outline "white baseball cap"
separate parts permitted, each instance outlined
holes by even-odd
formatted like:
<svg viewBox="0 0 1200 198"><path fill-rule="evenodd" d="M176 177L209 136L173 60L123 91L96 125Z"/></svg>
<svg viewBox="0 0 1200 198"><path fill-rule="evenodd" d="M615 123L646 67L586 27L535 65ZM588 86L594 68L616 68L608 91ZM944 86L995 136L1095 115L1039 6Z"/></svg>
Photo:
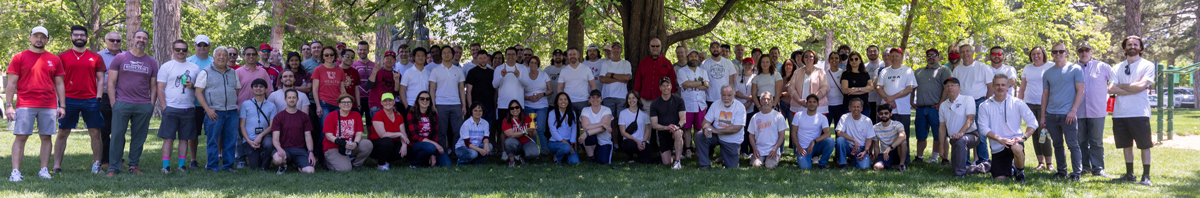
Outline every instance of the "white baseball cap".
<svg viewBox="0 0 1200 198"><path fill-rule="evenodd" d="M197 45L201 43L210 44L210 40L207 36L203 35L197 35L194 40L194 45Z"/></svg>
<svg viewBox="0 0 1200 198"><path fill-rule="evenodd" d="M48 30L42 26L37 26L32 29L31 35L39 33L41 33L49 37Z"/></svg>

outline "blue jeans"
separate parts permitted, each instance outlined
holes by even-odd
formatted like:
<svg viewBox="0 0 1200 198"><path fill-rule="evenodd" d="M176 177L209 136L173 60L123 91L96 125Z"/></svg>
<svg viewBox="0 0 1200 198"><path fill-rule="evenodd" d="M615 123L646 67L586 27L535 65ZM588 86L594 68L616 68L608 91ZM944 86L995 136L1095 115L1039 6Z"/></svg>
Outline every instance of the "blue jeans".
<svg viewBox="0 0 1200 198"><path fill-rule="evenodd" d="M548 113L548 108L541 108L539 109L526 107L525 109L527 113L537 114L537 116L534 120L537 126L536 131L537 141L541 148L541 153L549 153L548 143L549 143L546 133L548 127L547 122Z"/></svg>
<svg viewBox="0 0 1200 198"><path fill-rule="evenodd" d="M579 163L578 153L571 153L571 146L568 144L560 142L550 142L549 147L550 153L554 155L554 159L555 159L560 163L564 163L564 159L567 164L575 164Z"/></svg>
<svg viewBox="0 0 1200 198"><path fill-rule="evenodd" d="M216 120L208 119L204 119L204 127L207 131L205 134L207 138L206 147L207 159L206 169L213 170L221 170L233 168L235 153L235 148L239 141L237 140L240 136L238 131L239 115L237 110L231 110L229 111L215 111L217 118ZM219 146L223 149L218 160L218 142L222 143ZM223 165L218 162L224 162Z"/></svg>
<svg viewBox="0 0 1200 198"><path fill-rule="evenodd" d="M976 154L979 159L976 160L974 164L977 164L988 161L990 158L991 153L988 146L988 141L980 141L976 149ZM975 105L977 110L975 120L976 125L979 121L978 113L980 104L987 100L985 99L980 99L975 101ZM981 134L985 134L987 132L981 132Z"/></svg>
<svg viewBox="0 0 1200 198"><path fill-rule="evenodd" d="M99 99L94 98L88 99L65 98L65 116L59 120L59 129L72 129L76 128L80 117L82 116L87 128L98 128L106 126L104 118L100 111Z"/></svg>
<svg viewBox="0 0 1200 198"><path fill-rule="evenodd" d="M825 166L829 160L830 156L831 156L835 146L835 141L831 138L827 138L819 142L814 142L812 151L805 155L798 158L798 164L799 168L804 169L812 169L812 158L816 155L821 156L820 161L817 162L819 166ZM803 147L798 149L804 149Z"/></svg>
<svg viewBox="0 0 1200 198"><path fill-rule="evenodd" d="M427 142L418 142L413 144L412 149L410 152L410 156L415 156L409 159L413 160L411 163L413 166L422 167L428 166L430 156L436 156L436 166L449 166L450 160L447 154L443 153L438 153L435 145L431 143Z"/></svg>
<svg viewBox="0 0 1200 198"><path fill-rule="evenodd" d="M455 153L458 158L457 163L458 165L479 164L484 163L487 159L488 155L482 155L484 156L479 155L478 151L471 149L465 146L454 149Z"/></svg>
<svg viewBox="0 0 1200 198"><path fill-rule="evenodd" d="M915 120L915 136L917 140L925 140L929 138L930 133L932 133L935 141L942 140L938 134L939 120L938 109L931 107L919 107L916 109Z"/></svg>
<svg viewBox="0 0 1200 198"><path fill-rule="evenodd" d="M837 160L839 165L847 165L847 158L854 159L854 164L851 166L861 169L865 169L869 167L871 161L869 155L863 157L863 159L859 160L855 157L857 156L852 153L851 145L846 139L842 137L838 137L836 141L836 145L837 151L840 155ZM866 148L864 144L857 149L861 152Z"/></svg>
<svg viewBox="0 0 1200 198"><path fill-rule="evenodd" d="M319 116L319 121L315 121L315 123L323 123L326 117L332 112L340 110L340 107L336 105L332 105L322 101L319 101L319 104L322 109L322 113Z"/></svg>

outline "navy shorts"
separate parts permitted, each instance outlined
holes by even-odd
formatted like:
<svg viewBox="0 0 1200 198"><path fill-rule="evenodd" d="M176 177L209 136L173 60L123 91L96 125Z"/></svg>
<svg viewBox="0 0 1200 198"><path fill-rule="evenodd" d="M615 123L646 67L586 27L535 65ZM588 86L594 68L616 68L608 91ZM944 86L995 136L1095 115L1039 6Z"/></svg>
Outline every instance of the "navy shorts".
<svg viewBox="0 0 1200 198"><path fill-rule="evenodd" d="M99 100L95 98L89 99L84 99L66 98L65 101L66 105L65 108L65 114L63 118L59 120L59 129L75 129L78 125L79 118L82 117L87 128L100 128L105 126L103 115L100 113Z"/></svg>

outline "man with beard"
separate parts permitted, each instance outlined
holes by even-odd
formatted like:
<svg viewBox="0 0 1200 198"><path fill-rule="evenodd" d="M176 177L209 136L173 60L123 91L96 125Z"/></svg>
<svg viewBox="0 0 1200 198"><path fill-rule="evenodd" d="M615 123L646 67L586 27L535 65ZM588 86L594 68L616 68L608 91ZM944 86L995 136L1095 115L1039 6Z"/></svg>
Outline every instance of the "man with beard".
<svg viewBox="0 0 1200 198"><path fill-rule="evenodd" d="M267 100L275 105L275 107L280 107L287 106L285 95L288 90L293 90L296 88L295 82L296 80L295 73L290 70L284 70L280 75L281 87L268 95ZM302 92L298 92L299 97L297 100L300 102L294 105L301 111L307 114L308 108L310 102L306 94Z"/></svg>
<svg viewBox="0 0 1200 198"><path fill-rule="evenodd" d="M164 139L161 152L163 161L161 172L168 174L172 172L170 168L170 159L172 152L174 140L179 140L178 171L185 172L186 154L191 141L197 139L197 134L193 129L196 125L194 121L195 99L192 86L194 81L189 78L196 75L199 71L198 67L193 63L186 61L188 46L187 41L177 40L172 44L172 60L161 65L161 70L156 77L157 81L156 86L157 102L162 111L161 115L162 121L157 136Z"/></svg>
<svg viewBox="0 0 1200 198"><path fill-rule="evenodd" d="M1149 125L1150 110L1147 89L1155 84L1155 67L1152 62L1142 58L1143 42L1139 36L1128 36L1121 43L1127 60L1121 62L1112 71L1108 93L1116 95L1116 105L1113 110L1113 127L1115 146L1123 150L1126 173L1115 181L1133 182L1135 178L1133 171L1133 142L1140 149L1143 168L1143 175L1139 184L1150 186L1152 184L1149 177L1151 162L1151 149L1153 145L1151 141L1151 131Z"/></svg>
<svg viewBox="0 0 1200 198"><path fill-rule="evenodd" d="M1069 181L1079 181L1081 173L1081 160L1080 151L1077 139L1078 126L1076 122L1078 110L1083 98L1083 91L1084 82L1082 68L1066 60L1068 54L1064 44L1060 43L1052 47L1051 52L1055 62L1055 66L1045 70L1043 76L1043 92L1041 99L1045 106L1040 110L1041 118L1040 123L1043 123L1053 141L1052 145L1055 151L1057 167L1057 173L1054 178L1064 178L1069 176ZM1068 176L1065 151L1063 146L1064 142L1070 153L1072 171ZM994 93L998 96L1006 93Z"/></svg>
<svg viewBox="0 0 1200 198"><path fill-rule="evenodd" d="M552 52L552 58L549 66L545 67L542 71L549 76L548 80L551 82L556 82L562 70L565 65L565 58L566 54L561 50L557 49ZM548 88L552 92L551 96L557 95L557 83L551 83Z"/></svg>
<svg viewBox="0 0 1200 198"><path fill-rule="evenodd" d="M677 72L678 76L677 80L682 90L680 93L684 103L686 115L684 118L686 121L681 127L686 133L683 138L685 147L684 155L689 157L694 150L691 146L691 134L697 132L703 127L702 120L706 114L707 105L705 100L707 96L706 90L710 85L708 73L706 70L699 67L703 58L697 50L690 50L687 56L688 66L681 69Z"/></svg>
<svg viewBox="0 0 1200 198"><path fill-rule="evenodd" d="M13 133L16 137L12 146L12 164L13 170L10 175L9 180L13 182L22 181L22 176L19 169L24 153L25 144L29 136L33 134L35 121L41 143L40 158L42 167L37 175L50 180L51 176L47 168L51 155L51 136L55 134L54 127L55 119L61 118L65 110L63 77L65 73L62 62L59 57L45 51L45 47L49 40L48 31L42 26L33 28L29 38L30 48L14 56L9 64L7 83L6 96L6 117L14 127ZM15 100L20 103L14 104L14 94L20 97Z"/></svg>
<svg viewBox="0 0 1200 198"><path fill-rule="evenodd" d="M71 29L71 40L74 48L63 51L58 55L63 64L61 69L65 69L64 85L72 85L65 87L67 101L65 101L65 115L60 121L59 134L54 145L54 173L61 173L61 164L71 129L75 129L81 116L82 116L91 139L92 156L94 161L93 168L98 171L103 151L99 128L104 126L104 120L99 110L99 94L102 87L100 81L103 77L103 73L107 70L100 56L86 48L89 32L87 28L75 24Z"/></svg>
<svg viewBox="0 0 1200 198"><path fill-rule="evenodd" d="M704 116L703 123L703 129L694 134L699 155L699 162L701 169L705 169L709 168L711 155L709 148L714 147L719 144L721 148L720 157L725 168L738 168L739 164L738 160L740 145L744 139L742 130L746 121L746 114L744 105L740 102L734 100L734 88L728 84L720 88L721 96L721 103L717 103L712 105Z"/></svg>
<svg viewBox="0 0 1200 198"><path fill-rule="evenodd" d="M111 177L118 173L124 153L126 132L130 132L131 137L130 141L129 172L139 175L143 173L138 169L138 164L149 128L149 124L154 108L151 102L156 100L156 95L151 94L151 85L156 84L158 69L157 61L145 53L150 35L146 30L137 30L133 36L134 47L127 52L118 55L112 62L114 66L109 69L108 90L109 96L115 96L115 100L110 102L113 108L112 141L110 148L110 165L106 176Z"/></svg>
<svg viewBox="0 0 1200 198"><path fill-rule="evenodd" d="M238 48L230 46L232 47L227 47L225 51L229 54L227 64L228 67L235 70L241 67L240 65L237 65L238 55L239 54L237 49Z"/></svg>
<svg viewBox="0 0 1200 198"><path fill-rule="evenodd" d="M706 105L707 106L721 100L720 92L720 87L727 85L734 85L734 78L736 78L737 73L737 69L729 59L723 57L722 54L724 50L719 42L710 42L709 49L711 57L703 60L700 67L708 72L710 87L709 85L706 91L707 93L705 97Z"/></svg>

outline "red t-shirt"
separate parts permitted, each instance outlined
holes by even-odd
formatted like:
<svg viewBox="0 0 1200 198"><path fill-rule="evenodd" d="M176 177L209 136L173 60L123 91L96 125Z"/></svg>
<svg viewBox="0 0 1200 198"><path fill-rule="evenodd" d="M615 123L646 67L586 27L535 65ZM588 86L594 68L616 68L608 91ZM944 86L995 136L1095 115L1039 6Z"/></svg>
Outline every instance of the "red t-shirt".
<svg viewBox="0 0 1200 198"><path fill-rule="evenodd" d="M236 70L242 66L238 65L234 64L236 65L229 66L229 68L232 68L230 69Z"/></svg>
<svg viewBox="0 0 1200 198"><path fill-rule="evenodd" d="M57 108L57 101L55 87L54 77L60 77L66 75L62 63L58 56L48 52L36 53L26 50L14 55L9 65L8 74L20 76L17 83L17 101L15 106L18 108L26 107L33 108Z"/></svg>
<svg viewBox="0 0 1200 198"><path fill-rule="evenodd" d="M349 95L354 96L355 91L361 89L357 88L361 85L361 78L357 70L353 68L349 68L347 69L343 69L343 73L348 77L346 79L351 82L350 86L345 87L346 93ZM364 97L369 96L365 93L360 93ZM356 107L359 100L355 100Z"/></svg>
<svg viewBox="0 0 1200 198"><path fill-rule="evenodd" d="M347 116L340 116L340 111L335 111L327 115L323 125L323 130L325 134L332 134L336 137L344 139L348 142L353 141L353 137L358 137L363 131L363 124L361 115L354 111L350 111ZM323 151L327 151L331 149L335 149L339 147L332 141L322 135L323 143Z"/></svg>
<svg viewBox="0 0 1200 198"><path fill-rule="evenodd" d="M399 132L401 128L400 126L404 123L404 119L403 114L397 112L393 114L393 119L390 120L388 119L385 111L382 110L374 113L372 122L382 122L385 130L391 132ZM380 139L380 135L373 130L373 127L367 138L370 140ZM393 138L393 140L398 140L398 138Z"/></svg>
<svg viewBox="0 0 1200 198"><path fill-rule="evenodd" d="M274 85L273 84L273 83L278 81L280 70L276 69L276 67L266 66L259 64L256 65L261 69L263 69L267 72L271 79L270 78L268 82L268 86ZM278 88L274 88L268 87L270 91ZM266 80L268 79L263 79Z"/></svg>
<svg viewBox="0 0 1200 198"><path fill-rule="evenodd" d="M65 88L65 97L77 99L92 99L97 97L97 83L96 72L105 72L107 69L104 64L104 60L97 54L86 49L82 53L69 49L58 54L65 68L64 84Z"/></svg>
<svg viewBox="0 0 1200 198"><path fill-rule="evenodd" d="M337 105L337 99L340 94L341 82L346 80L345 72L340 68L327 68L321 64L315 69L311 75L311 79L315 82L318 80L320 81L319 87L318 99L323 102L334 105Z"/></svg>
<svg viewBox="0 0 1200 198"><path fill-rule="evenodd" d="M278 137L282 148L296 148L307 149L304 132L307 131L312 131L312 124L309 119L308 115L298 110L294 113L288 113L285 109L274 116L274 119L271 120L271 127L270 131L279 131Z"/></svg>
<svg viewBox="0 0 1200 198"><path fill-rule="evenodd" d="M406 124L405 124L408 129L407 131L410 138L410 145L417 143L427 139L437 142L438 140L438 136L436 133L437 125L432 122L437 118L426 115L412 114L408 116L415 119L415 121L411 120L406 120Z"/></svg>
<svg viewBox="0 0 1200 198"><path fill-rule="evenodd" d="M524 121L516 120L512 118L508 118L502 121L502 131L506 131L514 128L514 123L516 127L517 126L521 126L520 129L528 128L529 122L534 121L526 115L520 115ZM518 141L523 144L532 140L528 135L524 136L518 137ZM517 122L525 122L523 123L515 123Z"/></svg>

